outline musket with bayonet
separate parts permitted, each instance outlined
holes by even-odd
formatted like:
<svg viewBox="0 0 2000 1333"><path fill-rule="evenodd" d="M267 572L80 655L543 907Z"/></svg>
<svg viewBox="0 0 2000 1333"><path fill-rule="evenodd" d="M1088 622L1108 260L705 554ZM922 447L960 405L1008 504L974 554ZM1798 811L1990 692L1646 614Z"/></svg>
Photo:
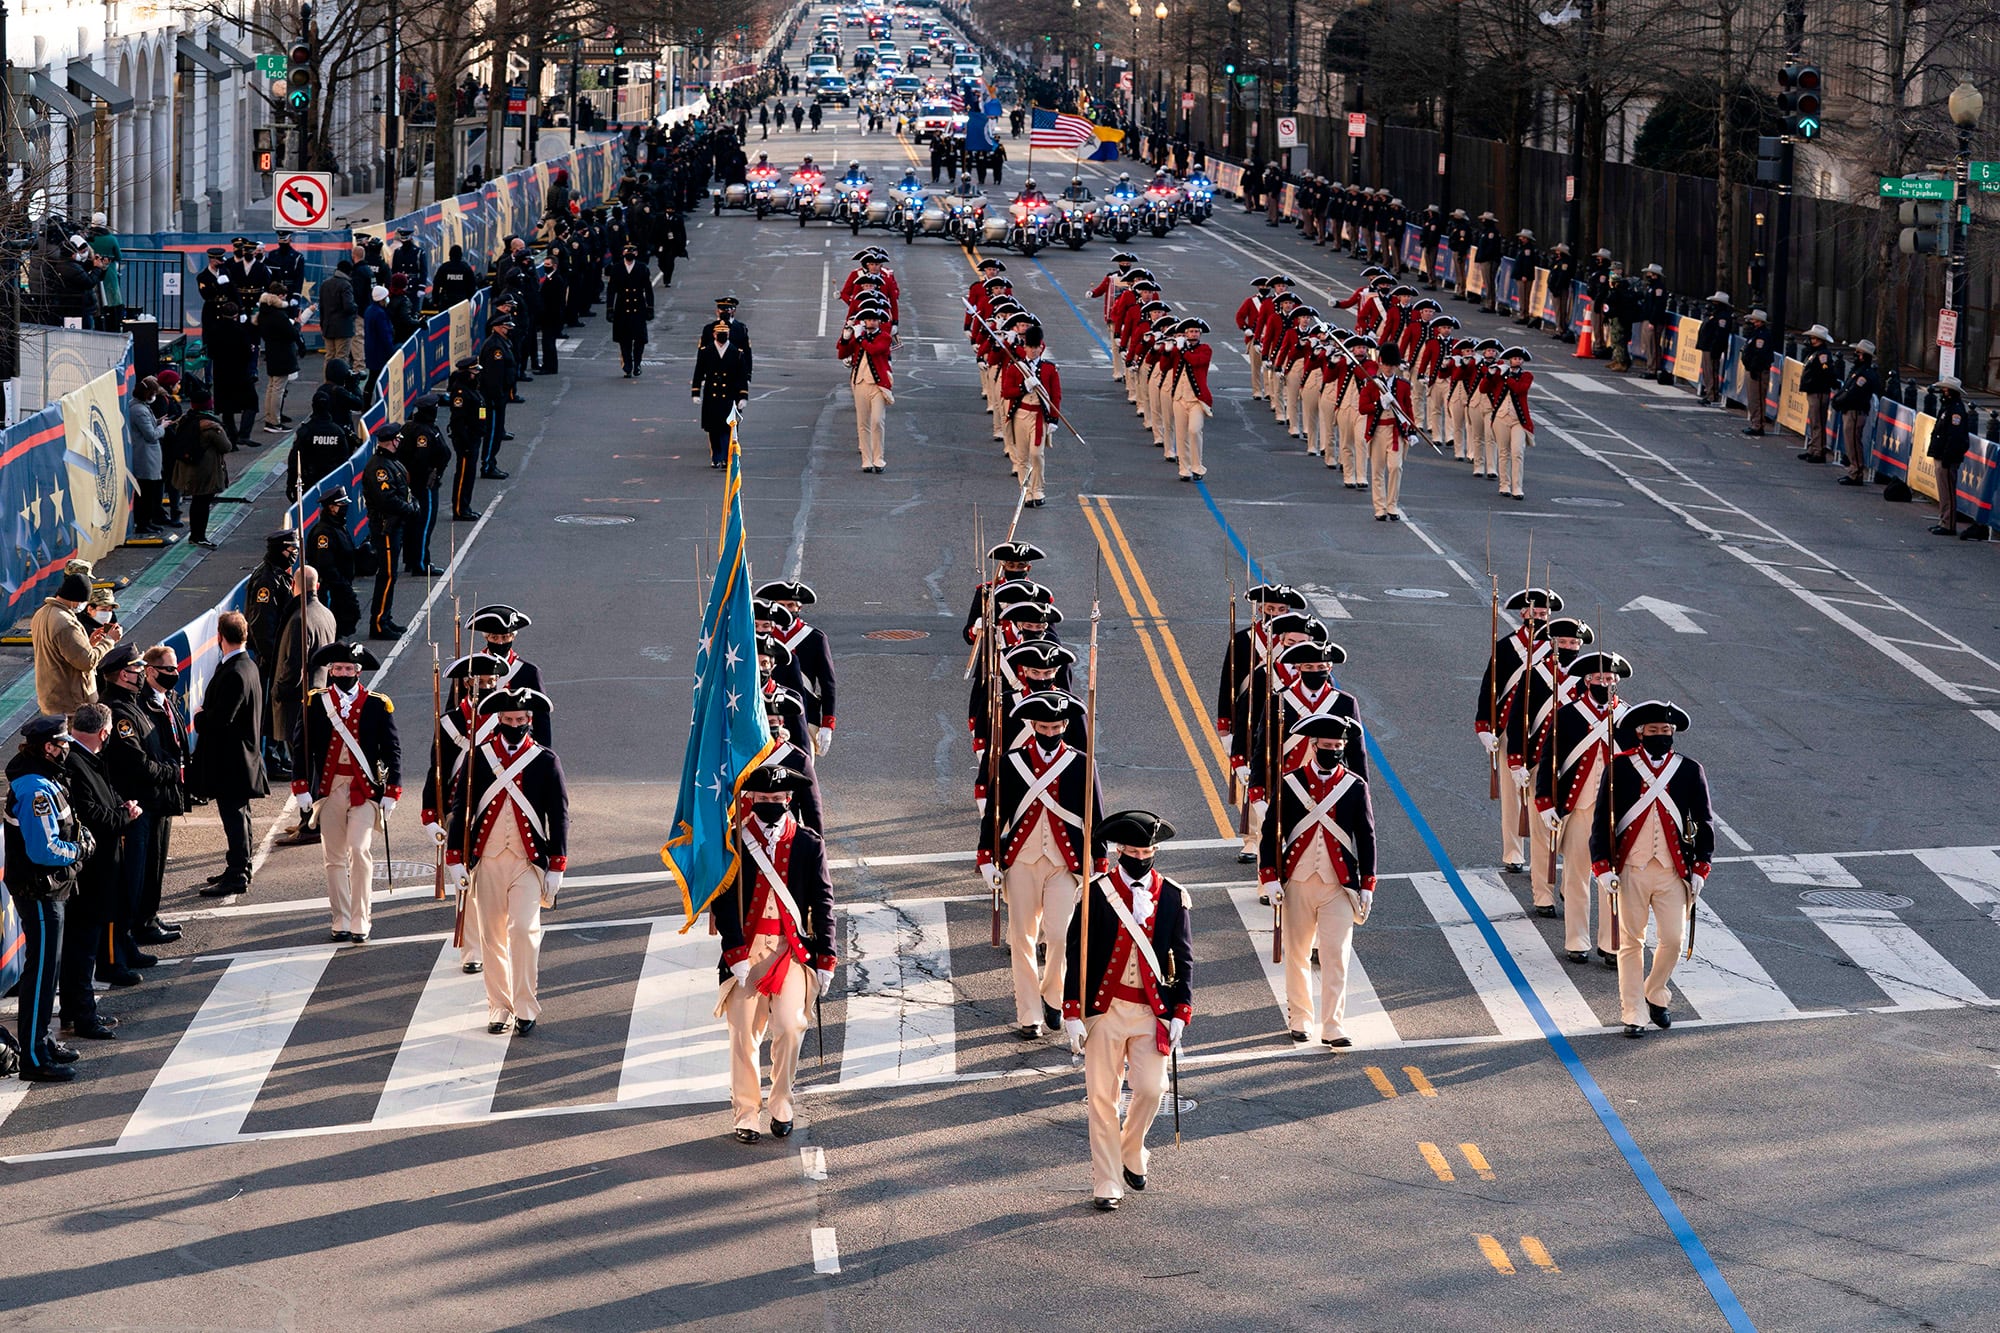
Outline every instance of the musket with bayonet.
<svg viewBox="0 0 2000 1333"><path fill-rule="evenodd" d="M1017 352L969 300L961 299L968 314L1004 352L1013 364L1020 366L1030 389L1038 398L1049 415L1070 432L1079 445L1088 445L1083 436L1053 403L1034 368L1034 363Z"/></svg>

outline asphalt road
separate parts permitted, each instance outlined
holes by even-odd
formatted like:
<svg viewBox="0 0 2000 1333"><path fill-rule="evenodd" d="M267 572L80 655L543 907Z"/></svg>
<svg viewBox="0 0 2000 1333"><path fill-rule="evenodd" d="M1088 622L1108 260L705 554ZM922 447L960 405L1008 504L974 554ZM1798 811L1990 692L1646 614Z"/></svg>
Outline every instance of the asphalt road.
<svg viewBox="0 0 2000 1333"><path fill-rule="evenodd" d="M1101 605L1100 747L1109 803L1164 812L1185 840L1161 861L1195 896L1197 1014L1182 1067L1182 1138L1160 1117L1150 1189L1111 1217L1091 1212L1080 1077L1057 1044L1015 1040L1006 972L976 890L959 624L979 569L971 527L1004 530L1015 498L959 328L968 257L940 241L892 246L904 312L884 475L860 473L831 303L858 243L843 230L731 214L700 218L635 383L596 324L530 389L502 497L457 538L460 603L512 600L536 618L517 646L543 669L574 801L572 873L543 950L544 1024L530 1040L485 1038L420 862L414 799L391 822L395 869L365 949L327 947L318 851L273 847L250 896L218 912L191 891L221 860L214 821L185 819L168 896L189 934L143 987L104 1000L126 1023L69 1087L0 1091L1 1304L14 1328L693 1327L1024 1328L1689 1329L1727 1326L1688 1251L1704 1251L1749 1324L1766 1329L1990 1328L2000 1247L1992 1001L2000 992L2000 869L1988 816L2000 635L1984 547L1930 539L1913 509L1849 490L1683 394L1656 394L1533 334L1541 431L1522 503L1499 500L1460 463L1412 458L1401 525L1378 524L1251 401L1242 359L1219 350L1206 493L1175 481L1110 381L1087 296L1113 246L1006 259L1017 289L1046 322L1080 440L1051 454L1049 506L1021 519L1078 643ZM756 575L812 582L843 682L837 745L821 767L847 945L795 1138L744 1148L728 1138L702 984L714 947L683 923L658 859L679 769L704 562L712 562L719 488L683 392L695 333L720 293L738 294L758 351L743 483ZM1526 877L1504 877L1471 708L1487 645L1487 567L1512 588L1533 563L1637 670L1625 696L1678 699L1728 829L1676 1030L1620 1041L1613 976L1559 962L1560 926L1525 914ZM1313 588L1377 744L1383 891L1355 946L1380 1009L1354 1053L1293 1049L1268 978L1269 921L1232 856L1207 710L1243 553L1267 573ZM1280 269L1338 296L1359 266L1233 210L1136 246L1176 306L1225 330L1251 275ZM905 147L836 114L822 133L778 136L769 150L900 175ZM383 677L412 750L427 718L431 651L413 587L398 607L416 629ZM1566 1063L1537 1029L1451 881L1464 885L1576 1054ZM1631 605L1645 597L1687 608L1695 633ZM1687 1224L1677 1235L1641 1182L1651 1172ZM450 590L441 586L429 620L448 658ZM259 805L258 830L290 825L276 799ZM1447 303L1478 332L1499 322Z"/></svg>

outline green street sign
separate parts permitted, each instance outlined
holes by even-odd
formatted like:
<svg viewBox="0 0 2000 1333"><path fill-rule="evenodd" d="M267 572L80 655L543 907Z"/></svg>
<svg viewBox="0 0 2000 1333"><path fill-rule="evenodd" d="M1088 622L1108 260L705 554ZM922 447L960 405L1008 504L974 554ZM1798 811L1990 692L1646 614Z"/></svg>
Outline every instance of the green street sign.
<svg viewBox="0 0 2000 1333"><path fill-rule="evenodd" d="M287 56L283 54L266 54L260 53L254 57L257 72L266 79L282 79L286 77L288 66Z"/></svg>
<svg viewBox="0 0 2000 1333"><path fill-rule="evenodd" d="M1953 181L1912 177L1896 178L1880 178L1879 195L1884 198L1941 201L1949 201L1953 196Z"/></svg>
<svg viewBox="0 0 2000 1333"><path fill-rule="evenodd" d="M1969 179L1977 184L2000 187L2000 162L1984 162L1974 161L1969 163Z"/></svg>

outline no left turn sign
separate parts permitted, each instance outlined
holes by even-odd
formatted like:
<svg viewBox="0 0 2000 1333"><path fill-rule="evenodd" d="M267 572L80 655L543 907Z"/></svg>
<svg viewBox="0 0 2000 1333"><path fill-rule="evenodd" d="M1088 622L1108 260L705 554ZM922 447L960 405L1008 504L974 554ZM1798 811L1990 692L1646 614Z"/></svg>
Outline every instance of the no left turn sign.
<svg viewBox="0 0 2000 1333"><path fill-rule="evenodd" d="M291 172L277 179L273 202L274 226L283 229L310 230L331 228L330 206L333 194L331 175L327 173Z"/></svg>

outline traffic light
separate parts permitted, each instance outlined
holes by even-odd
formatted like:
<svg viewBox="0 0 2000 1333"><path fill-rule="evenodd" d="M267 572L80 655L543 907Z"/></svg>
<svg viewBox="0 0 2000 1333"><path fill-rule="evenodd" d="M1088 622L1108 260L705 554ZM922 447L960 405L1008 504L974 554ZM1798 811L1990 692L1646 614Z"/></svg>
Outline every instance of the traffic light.
<svg viewBox="0 0 2000 1333"><path fill-rule="evenodd" d="M253 171L262 174L269 174L275 169L274 131L272 127L255 127L253 131Z"/></svg>
<svg viewBox="0 0 2000 1333"><path fill-rule="evenodd" d="M1913 255L1943 254L1947 250L1943 222L1945 204L1937 202L1906 201L1899 204L1899 221L1902 225L1898 245L1901 253Z"/></svg>
<svg viewBox="0 0 2000 1333"><path fill-rule="evenodd" d="M1796 138L1809 141L1818 137L1822 127L1822 76L1818 66L1794 62L1786 64L1780 72L1779 111L1788 118L1789 132Z"/></svg>
<svg viewBox="0 0 2000 1333"><path fill-rule="evenodd" d="M1780 136L1760 136L1758 140L1758 152L1756 182L1760 185L1785 185L1791 182L1792 147L1788 140Z"/></svg>
<svg viewBox="0 0 2000 1333"><path fill-rule="evenodd" d="M316 85L316 76L313 66L313 49L310 41L299 41L290 47L288 55L287 87L286 100L288 108L295 112L302 112L312 104Z"/></svg>

